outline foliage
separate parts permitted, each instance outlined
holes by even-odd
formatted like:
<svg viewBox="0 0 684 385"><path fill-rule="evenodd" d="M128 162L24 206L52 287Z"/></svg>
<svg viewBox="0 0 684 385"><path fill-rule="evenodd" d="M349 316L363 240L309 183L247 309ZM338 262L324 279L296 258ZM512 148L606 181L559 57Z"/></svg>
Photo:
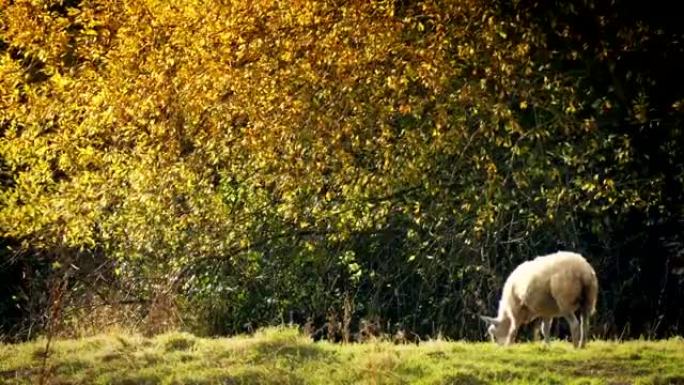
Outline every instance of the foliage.
<svg viewBox="0 0 684 385"><path fill-rule="evenodd" d="M658 276L669 278L644 293L660 295L648 319L638 320L635 333L658 332L655 317L667 315L668 333L682 331L675 323L682 311L672 310L682 278L672 272L683 245L676 230L657 239L666 226L681 226L682 212L681 91L659 92L664 80L633 64L656 49L649 42L668 41L673 33L643 19L632 28L614 8L571 8L561 11L521 1L508 5L476 0L454 1L329 2L101 0L4 2L0 3L0 157L3 161L0 225L2 235L22 244L21 255L40 255L69 280L75 302L96 282L111 282L110 294L124 301L140 298L140 316L152 318L154 307L181 307L181 321L204 333L232 333L258 325L285 321L346 324L377 315L391 329L408 329L425 334L481 338L475 313L491 311L504 276L518 261L563 247L588 252L608 285L600 324L622 327L631 321L612 312L636 288ZM595 14L598 32L581 26L586 14ZM663 51L681 56L681 44L672 42ZM645 255L658 242L673 246L657 248L658 257ZM653 140L644 130L664 131ZM608 38L592 39L592 32Z"/></svg>

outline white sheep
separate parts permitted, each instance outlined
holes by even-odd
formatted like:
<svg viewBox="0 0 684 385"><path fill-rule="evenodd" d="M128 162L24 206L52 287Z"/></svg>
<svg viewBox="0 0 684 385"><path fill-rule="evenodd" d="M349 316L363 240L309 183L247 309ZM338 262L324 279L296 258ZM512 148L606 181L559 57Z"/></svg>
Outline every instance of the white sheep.
<svg viewBox="0 0 684 385"><path fill-rule="evenodd" d="M594 313L598 291L598 282L594 269L580 254L564 251L559 251L552 254L541 256L521 264L511 273L505 282L496 318L483 316L480 317L490 324L488 332L494 342L507 345L513 342L519 327L538 318L542 318L541 329L544 339L548 345L551 324L554 317L564 317L569 324L574 347L583 347L587 337L589 317Z"/></svg>

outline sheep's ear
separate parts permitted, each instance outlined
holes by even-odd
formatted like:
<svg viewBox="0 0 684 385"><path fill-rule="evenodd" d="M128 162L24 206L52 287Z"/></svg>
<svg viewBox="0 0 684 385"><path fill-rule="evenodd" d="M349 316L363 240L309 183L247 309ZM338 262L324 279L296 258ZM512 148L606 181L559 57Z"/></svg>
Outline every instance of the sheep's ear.
<svg viewBox="0 0 684 385"><path fill-rule="evenodd" d="M481 319L489 324L497 325L501 322L498 319L491 317L480 315L480 317Z"/></svg>

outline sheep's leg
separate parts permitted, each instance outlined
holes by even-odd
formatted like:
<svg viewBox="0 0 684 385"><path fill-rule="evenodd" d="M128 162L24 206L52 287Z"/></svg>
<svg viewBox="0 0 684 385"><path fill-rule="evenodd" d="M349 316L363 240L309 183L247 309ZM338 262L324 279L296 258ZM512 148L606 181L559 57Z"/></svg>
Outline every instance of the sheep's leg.
<svg viewBox="0 0 684 385"><path fill-rule="evenodd" d="M579 345L580 331L580 323L574 313L570 313L564 317L569 324L572 338L573 346L578 347Z"/></svg>
<svg viewBox="0 0 684 385"><path fill-rule="evenodd" d="M506 347L514 342L518 326L515 320L511 320L507 337L505 343Z"/></svg>
<svg viewBox="0 0 684 385"><path fill-rule="evenodd" d="M580 313L580 330L579 347L582 348L585 346L588 332L589 324L588 326L589 320L589 316L588 314Z"/></svg>
<svg viewBox="0 0 684 385"><path fill-rule="evenodd" d="M544 338L544 343L549 346L550 339L550 335L553 318L543 318L541 322L541 332Z"/></svg>
<svg viewBox="0 0 684 385"><path fill-rule="evenodd" d="M533 340L536 341L540 341L542 338L543 334L542 330L543 324L543 319L539 319L539 322L534 322L533 333Z"/></svg>

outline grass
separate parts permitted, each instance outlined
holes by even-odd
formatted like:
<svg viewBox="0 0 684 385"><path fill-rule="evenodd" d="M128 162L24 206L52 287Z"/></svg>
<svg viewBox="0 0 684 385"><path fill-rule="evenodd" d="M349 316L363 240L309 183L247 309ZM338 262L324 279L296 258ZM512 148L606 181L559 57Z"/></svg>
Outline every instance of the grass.
<svg viewBox="0 0 684 385"><path fill-rule="evenodd" d="M585 350L574 350L568 342L556 341L546 348L540 343L526 343L504 348L488 343L430 341L415 345L395 345L384 342L342 345L312 342L292 328L270 328L250 336L213 339L199 338L187 333L172 333L150 338L133 335L101 335L84 339L55 341L49 357L50 384L180 385L295 384L373 384L475 385L488 384L563 384L610 385L633 384L684 384L684 339L618 342L592 341ZM44 340L14 345L0 345L0 384L38 384L44 352Z"/></svg>

